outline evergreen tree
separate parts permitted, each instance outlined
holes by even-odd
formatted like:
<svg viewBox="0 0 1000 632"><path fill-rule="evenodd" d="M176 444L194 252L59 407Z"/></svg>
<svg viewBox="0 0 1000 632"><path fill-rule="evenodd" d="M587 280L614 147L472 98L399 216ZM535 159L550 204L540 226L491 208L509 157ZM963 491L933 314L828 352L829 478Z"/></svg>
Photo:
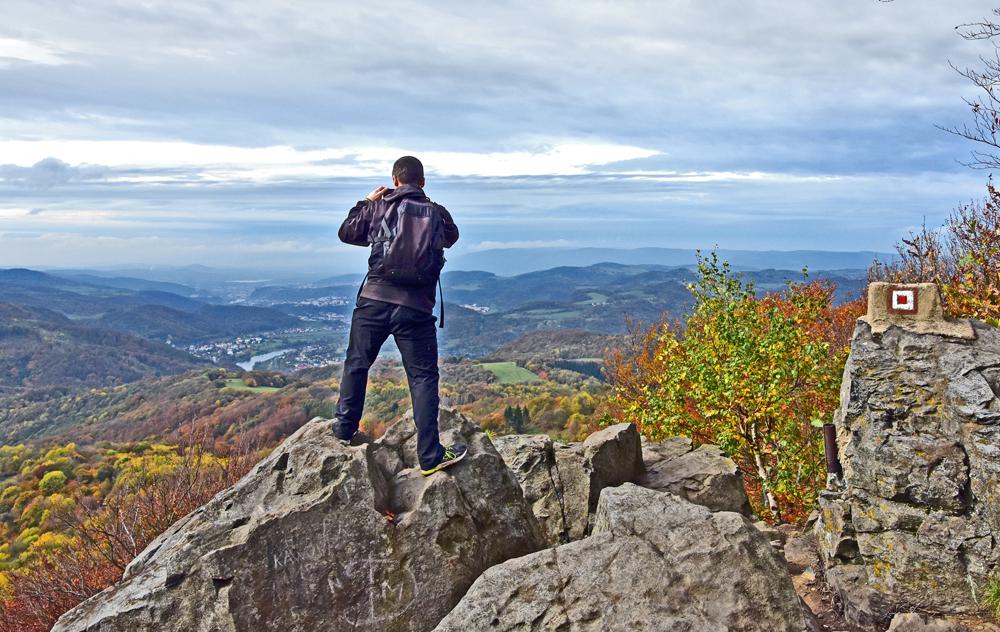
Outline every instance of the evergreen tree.
<svg viewBox="0 0 1000 632"><path fill-rule="evenodd" d="M510 428L516 433L521 434L525 432L527 426L526 421L526 411L519 405L511 409L511 415L507 421Z"/></svg>

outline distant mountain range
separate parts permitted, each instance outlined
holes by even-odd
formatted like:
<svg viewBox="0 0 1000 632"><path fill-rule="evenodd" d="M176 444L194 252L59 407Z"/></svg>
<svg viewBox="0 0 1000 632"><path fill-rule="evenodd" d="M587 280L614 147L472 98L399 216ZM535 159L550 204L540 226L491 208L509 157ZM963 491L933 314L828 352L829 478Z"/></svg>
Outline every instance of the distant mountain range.
<svg viewBox="0 0 1000 632"><path fill-rule="evenodd" d="M5 335L20 346L0 345L0 369L7 367L12 377L0 385L11 389L64 384L77 387L117 383L203 364L198 360L161 343L168 341L177 346L202 345L198 352L207 357L243 357L285 348L299 351L269 359L268 368L285 371L326 364L343 356L354 299L362 274L346 274L288 283L231 276L237 272L189 266L176 279L144 279L121 273L64 270L57 274L24 269L0 270L0 302L8 311L0 317L0 326L16 326ZM490 256L507 257L501 273L447 269L442 278L446 308L446 326L439 331L442 355L479 358L493 354L502 346L534 332L545 339L567 329L613 336L624 333L628 321L654 322L664 315L677 319L689 311L693 302L686 286L695 279L692 252L663 249L624 251L586 249L578 252L582 259L608 255L684 259L684 265L608 262L556 267L514 274L523 264L525 250L492 251ZM798 264L816 264L809 276L836 283L836 301L856 299L867 281L863 263L874 253L743 253L733 257L760 292L784 289L787 281L803 279ZM774 259L797 264L789 269L749 269ZM136 349L141 341L142 356L117 357L124 349ZM207 282L182 283L198 273L205 272ZM79 375L75 363L98 370ZM819 270L820 263L837 269ZM253 336L252 346L241 339Z"/></svg>
<svg viewBox="0 0 1000 632"><path fill-rule="evenodd" d="M0 302L55 311L82 324L126 332L163 341L169 336L176 342L193 342L215 337L272 330L292 326L300 322L298 318L264 307L213 304L211 295L200 294L190 287L125 277L107 279L86 275L59 276L27 269L0 269ZM180 294L168 291L162 288L177 290ZM206 297L202 299L190 298L198 295Z"/></svg>
<svg viewBox="0 0 1000 632"><path fill-rule="evenodd" d="M695 264L695 249L647 247L632 249L606 248L526 248L490 249L450 256L446 265L447 270L469 270L486 271L509 276L563 266L586 266L606 262L635 265L654 264L668 266L690 266ZM799 270L806 266L811 270L824 270L867 269L875 258L884 261L894 260L895 254L870 251L817 251L811 250L783 251L718 250L719 259L728 261L735 269L756 270L770 269Z"/></svg>
<svg viewBox="0 0 1000 632"><path fill-rule="evenodd" d="M447 272L442 276L446 305L446 326L440 333L444 353L471 356L485 355L526 333L537 330L576 329L612 334L624 333L627 318L648 323L656 321L665 313L674 319L688 313L693 303L686 285L695 279L694 271L686 267L602 263L584 267L562 267L507 277L485 272ZM835 301L842 302L857 299L866 283L865 270L810 273L809 278L828 281L836 284ZM760 293L785 289L788 280L802 281L802 273L786 270L742 271Z"/></svg>
<svg viewBox="0 0 1000 632"><path fill-rule="evenodd" d="M134 277L114 276L102 276L93 274L70 272L60 275L64 278L79 282L97 286L115 288L140 292L164 292L208 302L223 302L220 298L183 284L158 281Z"/></svg>
<svg viewBox="0 0 1000 632"><path fill-rule="evenodd" d="M198 292L212 292L231 284L251 284L255 282L286 283L300 282L305 278L315 278L315 274L307 271L267 270L214 267L196 264L181 266L121 266L110 269L67 269L61 268L45 269L44 272L63 277L80 275L100 278L102 283L106 278L138 280L187 286Z"/></svg>
<svg viewBox="0 0 1000 632"><path fill-rule="evenodd" d="M44 269L48 274L128 289L160 290L212 302L205 294L216 294L226 301L225 292L242 287L307 285L320 286L356 285L365 274L363 251L359 247L355 263L346 265L338 259L329 261L324 265L296 270L280 269L224 268L199 265L173 266L123 266L110 269ZM472 251L446 251L446 271L482 271L508 276L566 266L583 267L606 262L633 265L694 266L696 249L651 247L637 248L553 248L501 248ZM756 270L770 269L797 270L806 267L814 271L867 269L875 258L884 261L894 260L897 254L873 251L825 251L817 250L763 251L732 249L717 250L720 259L727 260L735 269ZM704 254L710 251L709 247L701 249Z"/></svg>

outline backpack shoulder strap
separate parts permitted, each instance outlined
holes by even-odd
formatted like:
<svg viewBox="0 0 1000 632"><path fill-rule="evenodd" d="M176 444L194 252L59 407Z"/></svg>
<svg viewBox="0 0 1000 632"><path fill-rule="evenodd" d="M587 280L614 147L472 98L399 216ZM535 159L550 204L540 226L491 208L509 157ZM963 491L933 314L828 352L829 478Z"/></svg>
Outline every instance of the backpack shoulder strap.
<svg viewBox="0 0 1000 632"><path fill-rule="evenodd" d="M395 234L395 227L390 224L389 212L393 211L395 209L391 208L384 214L383 214L378 225L372 227L372 235L370 239L371 243L377 243L390 241Z"/></svg>
<svg viewBox="0 0 1000 632"><path fill-rule="evenodd" d="M357 301L361 299L360 298L361 292L365 285L369 276L369 272L368 274L367 272L358 290L356 298L356 304L354 305L357 305Z"/></svg>
<svg viewBox="0 0 1000 632"><path fill-rule="evenodd" d="M440 297L439 309L440 313L439 328L444 328L444 306L443 291L440 276L438 280L439 297Z"/></svg>

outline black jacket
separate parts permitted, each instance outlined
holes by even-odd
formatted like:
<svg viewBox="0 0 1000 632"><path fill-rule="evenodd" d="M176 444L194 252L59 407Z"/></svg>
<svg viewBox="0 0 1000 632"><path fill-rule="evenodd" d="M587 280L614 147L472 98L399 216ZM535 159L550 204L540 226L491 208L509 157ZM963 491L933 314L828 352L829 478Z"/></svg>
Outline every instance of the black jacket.
<svg viewBox="0 0 1000 632"><path fill-rule="evenodd" d="M383 217L397 206L401 200L408 198L428 199L420 187L406 184L394 190L375 201L361 200L350 210L339 230L339 237L342 242L359 246L370 246L371 227L379 225ZM369 277L361 290L359 296L406 306L432 314L435 303L435 285L411 287L396 286L381 278L371 269L373 257L369 258ZM444 224L444 247L448 248L458 241L459 231L446 207L434 203L441 213Z"/></svg>

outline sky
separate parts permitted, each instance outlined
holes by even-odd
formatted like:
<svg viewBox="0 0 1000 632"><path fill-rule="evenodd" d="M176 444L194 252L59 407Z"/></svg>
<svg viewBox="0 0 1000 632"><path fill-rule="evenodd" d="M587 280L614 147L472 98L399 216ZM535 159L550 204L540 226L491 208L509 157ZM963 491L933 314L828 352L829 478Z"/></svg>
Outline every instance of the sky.
<svg viewBox="0 0 1000 632"><path fill-rule="evenodd" d="M497 248L590 246L887 251L924 221L937 226L955 206L982 197L989 173L964 167L972 144L938 129L967 123L973 88L949 65L977 67L979 54L994 54L990 43L964 41L953 27L988 16L995 1L865 0L449 1L314 1L4 0L0 34L0 266L75 267L200 264L236 267L314 269L321 275L357 271L367 252L338 242L337 229L351 206L378 185L387 185L394 158L413 153L427 166L427 195L448 208L462 232L454 254Z"/></svg>

